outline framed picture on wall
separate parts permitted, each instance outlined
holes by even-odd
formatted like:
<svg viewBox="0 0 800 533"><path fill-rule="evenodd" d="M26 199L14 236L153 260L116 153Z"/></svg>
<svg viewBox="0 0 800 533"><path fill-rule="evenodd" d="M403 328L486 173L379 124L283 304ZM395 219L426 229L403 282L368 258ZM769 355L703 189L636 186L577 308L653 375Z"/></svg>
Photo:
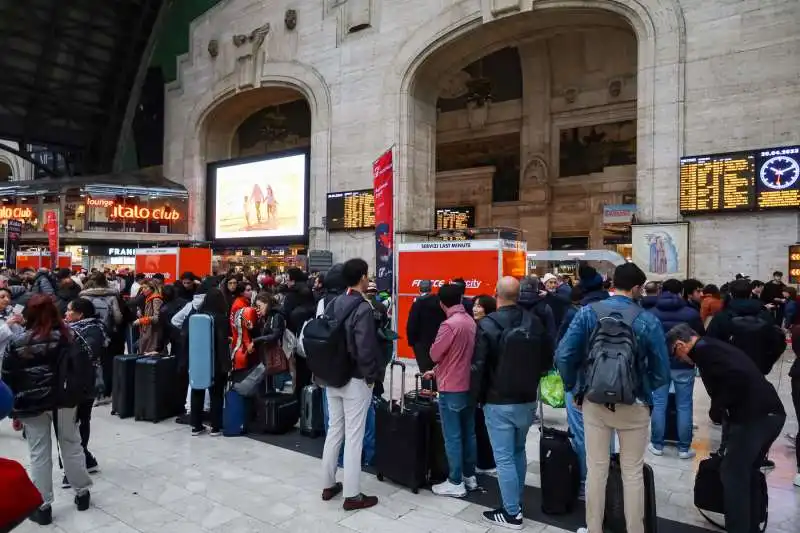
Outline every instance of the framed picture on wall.
<svg viewBox="0 0 800 533"><path fill-rule="evenodd" d="M688 278L688 235L689 223L683 222L679 223L655 224L637 224L632 226L632 260L646 273L648 281L662 281L667 279L674 278L682 280Z"/></svg>

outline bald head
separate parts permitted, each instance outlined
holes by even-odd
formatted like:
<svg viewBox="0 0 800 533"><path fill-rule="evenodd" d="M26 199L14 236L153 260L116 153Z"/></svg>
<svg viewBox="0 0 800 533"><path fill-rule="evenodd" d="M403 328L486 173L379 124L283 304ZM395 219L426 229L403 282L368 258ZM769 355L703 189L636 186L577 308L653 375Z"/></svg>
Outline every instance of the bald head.
<svg viewBox="0 0 800 533"><path fill-rule="evenodd" d="M497 307L515 305L518 300L520 292L520 283L515 277L506 276L499 280L496 287L497 297Z"/></svg>

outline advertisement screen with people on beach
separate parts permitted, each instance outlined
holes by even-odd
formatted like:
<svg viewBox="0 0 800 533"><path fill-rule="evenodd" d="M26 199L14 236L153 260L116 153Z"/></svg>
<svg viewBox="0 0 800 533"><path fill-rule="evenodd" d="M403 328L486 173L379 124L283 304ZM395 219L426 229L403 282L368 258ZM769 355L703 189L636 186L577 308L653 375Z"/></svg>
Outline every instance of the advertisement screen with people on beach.
<svg viewBox="0 0 800 533"><path fill-rule="evenodd" d="M220 165L216 168L215 187L214 239L262 238L303 236L306 232L306 191L307 153L255 161Z"/></svg>

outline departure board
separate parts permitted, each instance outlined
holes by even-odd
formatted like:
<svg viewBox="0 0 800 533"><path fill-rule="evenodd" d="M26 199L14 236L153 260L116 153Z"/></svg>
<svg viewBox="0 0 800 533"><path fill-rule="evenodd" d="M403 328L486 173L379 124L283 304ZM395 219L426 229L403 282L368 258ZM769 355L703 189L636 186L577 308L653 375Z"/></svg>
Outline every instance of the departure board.
<svg viewBox="0 0 800 533"><path fill-rule="evenodd" d="M721 154L687 157L680 159L680 211L684 215L741 211L759 211L800 209L800 146L781 147Z"/></svg>
<svg viewBox="0 0 800 533"><path fill-rule="evenodd" d="M357 230L375 228L374 191L370 189L331 193L327 195L327 229L332 230Z"/></svg>
<svg viewBox="0 0 800 533"><path fill-rule="evenodd" d="M723 154L682 158L680 162L680 210L682 214L751 210L754 206L755 156L749 152Z"/></svg>
<svg viewBox="0 0 800 533"><path fill-rule="evenodd" d="M761 210L784 209L800 209L800 148L799 146L763 150L756 153L756 160L758 171L755 190L756 202L756 207Z"/></svg>
<svg viewBox="0 0 800 533"><path fill-rule="evenodd" d="M463 207L437 208L435 211L435 228L438 230L464 230L475 227L475 208L472 206L461 206Z"/></svg>

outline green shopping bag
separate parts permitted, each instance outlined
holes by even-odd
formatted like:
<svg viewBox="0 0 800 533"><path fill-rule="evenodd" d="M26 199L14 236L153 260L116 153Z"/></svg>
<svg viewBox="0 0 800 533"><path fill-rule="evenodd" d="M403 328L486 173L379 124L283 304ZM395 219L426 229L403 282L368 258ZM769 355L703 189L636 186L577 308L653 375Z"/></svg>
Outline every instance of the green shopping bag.
<svg viewBox="0 0 800 533"><path fill-rule="evenodd" d="M561 377L557 370L553 369L540 379L539 389L542 402L547 405L554 408L563 408L566 406L565 397L565 388Z"/></svg>

